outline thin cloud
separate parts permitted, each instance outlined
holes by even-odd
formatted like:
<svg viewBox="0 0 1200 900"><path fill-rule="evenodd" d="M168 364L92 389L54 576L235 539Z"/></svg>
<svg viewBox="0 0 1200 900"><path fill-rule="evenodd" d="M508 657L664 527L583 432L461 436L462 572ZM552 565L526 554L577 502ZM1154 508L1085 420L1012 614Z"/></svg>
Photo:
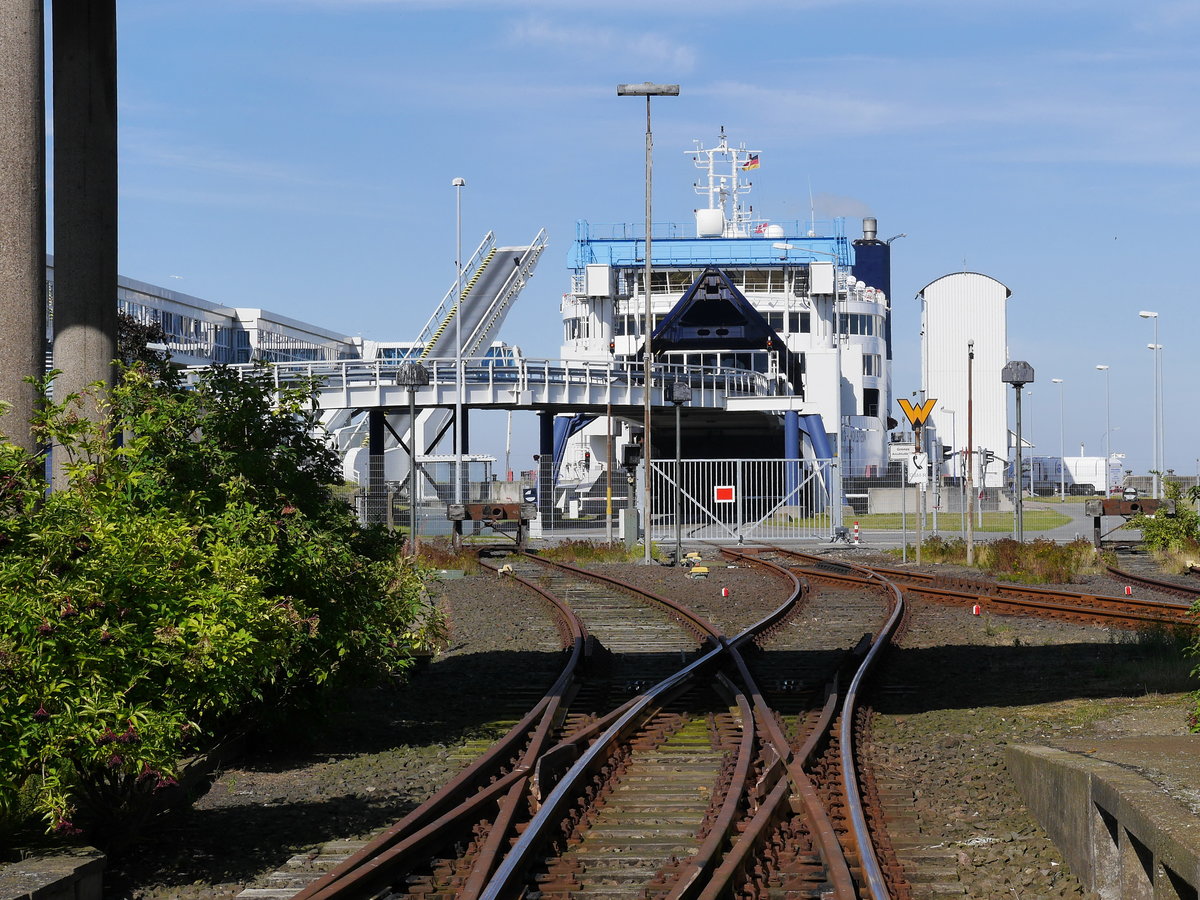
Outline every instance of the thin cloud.
<svg viewBox="0 0 1200 900"><path fill-rule="evenodd" d="M695 68L697 53L692 47L660 35L607 28L560 26L541 19L526 19L513 27L509 35L514 42L527 45L548 47L577 55L581 54L614 62L641 62L651 59L658 70L672 72L690 72Z"/></svg>

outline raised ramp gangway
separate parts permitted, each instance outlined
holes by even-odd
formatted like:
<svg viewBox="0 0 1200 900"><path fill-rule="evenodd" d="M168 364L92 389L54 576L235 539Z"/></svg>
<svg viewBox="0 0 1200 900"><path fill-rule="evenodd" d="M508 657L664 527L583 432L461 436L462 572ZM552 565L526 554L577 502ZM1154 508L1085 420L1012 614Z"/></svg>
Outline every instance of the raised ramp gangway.
<svg viewBox="0 0 1200 900"><path fill-rule="evenodd" d="M488 233L462 270L470 276L457 295L458 285L456 280L424 326L416 341L424 347L419 358L423 361L431 358L461 355L467 357L476 355L492 343L511 305L531 276L546 245L546 235L543 228L528 245L515 247L495 247L493 232ZM461 337L461 353L455 352ZM461 317L456 329L455 324L456 315Z"/></svg>
<svg viewBox="0 0 1200 900"><path fill-rule="evenodd" d="M441 299L413 343L421 349L417 355L422 362L433 357L474 356L484 353L496 339L507 313L530 278L547 243L545 230L541 229L528 245L513 247L496 247L494 232L488 232L462 268L469 277L459 292L457 278ZM351 408L328 409L321 419L342 453L361 444L366 432L366 420ZM419 416L418 433L425 435L421 452L428 454L446 433L449 413L444 409L427 409ZM394 415L390 417L389 445L394 434L406 440L410 427L406 416ZM461 353L456 353L457 340L462 337ZM462 315L459 329L455 327L455 318Z"/></svg>

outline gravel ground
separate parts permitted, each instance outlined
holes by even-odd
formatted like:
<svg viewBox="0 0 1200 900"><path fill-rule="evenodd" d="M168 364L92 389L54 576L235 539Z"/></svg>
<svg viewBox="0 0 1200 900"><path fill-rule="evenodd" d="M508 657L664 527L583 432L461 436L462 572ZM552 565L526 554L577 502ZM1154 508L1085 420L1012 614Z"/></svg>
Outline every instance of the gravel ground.
<svg viewBox="0 0 1200 900"><path fill-rule="evenodd" d="M527 698L504 696L499 675L523 670L543 672L548 686L560 665L558 634L545 620L541 602L493 575L443 581L441 598L453 628L449 650L414 675L412 681L340 701L320 723L297 722L292 732L261 741L239 765L218 774L194 807L163 819L135 851L110 863L104 897L149 900L229 897L263 879L293 854L336 838L364 836L407 812L445 781L527 704ZM1155 649L1099 628L971 615L967 611L931 606L918 610L899 648L888 659L888 677L900 685L875 699L878 762L885 773L912 787L919 821L958 851L959 872L969 896L1086 897L1003 773L1003 748L1010 742L1054 743L1056 738L1184 732L1187 710L1179 669L1162 661ZM708 579L687 579L680 570L635 565L595 567L684 602L731 634L782 602L787 592L781 581L757 571L714 562ZM1114 593L1096 580L1076 587ZM848 557L870 562L870 551L855 550ZM460 698L453 686L471 683L470 695Z"/></svg>

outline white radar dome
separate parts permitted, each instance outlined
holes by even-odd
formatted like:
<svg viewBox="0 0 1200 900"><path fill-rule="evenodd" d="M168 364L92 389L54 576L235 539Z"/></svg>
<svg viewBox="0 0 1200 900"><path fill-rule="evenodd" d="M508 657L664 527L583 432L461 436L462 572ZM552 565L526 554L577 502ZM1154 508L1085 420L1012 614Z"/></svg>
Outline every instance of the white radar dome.
<svg viewBox="0 0 1200 900"><path fill-rule="evenodd" d="M724 215L723 210L716 208L707 208L695 210L697 236L702 238L707 237L721 237L724 231Z"/></svg>
<svg viewBox="0 0 1200 900"><path fill-rule="evenodd" d="M773 239L783 238L785 235L785 230L782 226L774 224L766 226L763 233L765 237Z"/></svg>

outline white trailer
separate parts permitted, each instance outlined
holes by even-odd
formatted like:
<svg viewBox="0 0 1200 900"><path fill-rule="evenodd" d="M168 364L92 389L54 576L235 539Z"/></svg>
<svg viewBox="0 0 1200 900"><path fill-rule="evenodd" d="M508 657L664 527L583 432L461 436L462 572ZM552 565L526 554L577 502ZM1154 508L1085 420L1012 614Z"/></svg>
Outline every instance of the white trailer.
<svg viewBox="0 0 1200 900"><path fill-rule="evenodd" d="M1067 495L1105 495L1113 490L1120 492L1123 485L1123 454L1114 454L1106 460L1101 456L1051 457L1033 457L1030 461L1035 492L1051 494L1058 493L1061 484L1065 481Z"/></svg>

